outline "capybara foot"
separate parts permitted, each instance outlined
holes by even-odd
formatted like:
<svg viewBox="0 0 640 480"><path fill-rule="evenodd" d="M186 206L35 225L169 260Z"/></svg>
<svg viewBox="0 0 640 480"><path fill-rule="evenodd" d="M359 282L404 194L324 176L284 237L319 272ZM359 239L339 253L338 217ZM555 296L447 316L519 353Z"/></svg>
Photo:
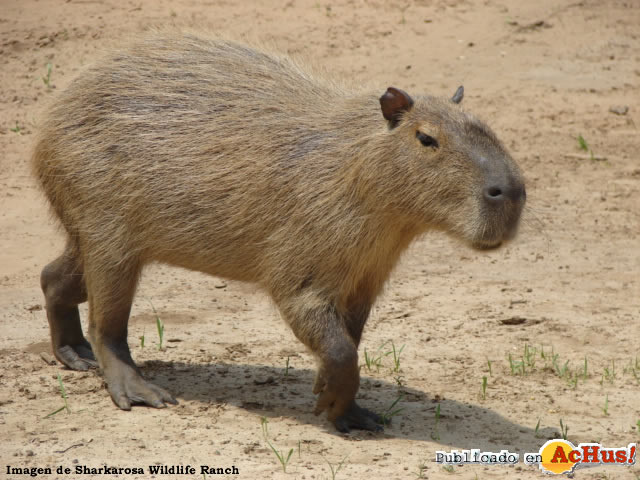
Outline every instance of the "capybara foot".
<svg viewBox="0 0 640 480"><path fill-rule="evenodd" d="M334 424L337 430L342 433L349 433L351 429L357 429L375 432L383 432L384 419L379 415L365 408L361 407L354 401L346 411L346 412L335 420Z"/></svg>
<svg viewBox="0 0 640 480"><path fill-rule="evenodd" d="M330 368L321 367L314 386L314 392L321 388L314 413L317 415L326 410L329 421L334 422L348 412L354 404L354 399L359 387L359 371L357 365L357 354L354 347L351 345L342 351L336 348L334 354L341 351L341 355L336 355L324 364Z"/></svg>
<svg viewBox="0 0 640 480"><path fill-rule="evenodd" d="M105 379L107 383L107 388L114 402L120 409L127 410L131 409L132 404L144 404L156 408L165 408L167 403L176 404L178 403L173 396L164 389L145 380L134 370L127 367L123 367L109 375L105 374Z"/></svg>
<svg viewBox="0 0 640 480"><path fill-rule="evenodd" d="M54 355L59 361L72 370L85 371L91 368L96 368L98 364L89 343L85 340L83 343L75 345L62 345L54 348Z"/></svg>

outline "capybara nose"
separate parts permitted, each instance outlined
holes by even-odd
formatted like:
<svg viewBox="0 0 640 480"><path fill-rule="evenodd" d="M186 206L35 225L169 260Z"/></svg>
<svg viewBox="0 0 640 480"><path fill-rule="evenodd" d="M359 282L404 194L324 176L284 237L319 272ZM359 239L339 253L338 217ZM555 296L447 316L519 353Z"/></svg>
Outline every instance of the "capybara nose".
<svg viewBox="0 0 640 480"><path fill-rule="evenodd" d="M524 184L520 182L508 182L510 183L499 184L497 183L484 188L483 195L486 202L492 205L497 205L502 204L505 200L507 198L516 203L524 202L526 198L526 192Z"/></svg>

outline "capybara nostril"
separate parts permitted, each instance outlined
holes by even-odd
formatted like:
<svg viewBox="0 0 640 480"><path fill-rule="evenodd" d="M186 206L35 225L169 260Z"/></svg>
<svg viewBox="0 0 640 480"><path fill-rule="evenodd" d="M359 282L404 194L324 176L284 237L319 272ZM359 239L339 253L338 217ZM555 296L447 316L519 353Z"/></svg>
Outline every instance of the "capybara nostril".
<svg viewBox="0 0 640 480"><path fill-rule="evenodd" d="M483 195L486 201L490 204L497 205L502 204L505 200L507 198L516 203L523 202L526 198L526 192L523 184L519 182L512 182L506 185L495 185L487 187L483 190Z"/></svg>
<svg viewBox="0 0 640 480"><path fill-rule="evenodd" d="M503 193L503 189L498 186L492 186L484 189L483 193L484 197L489 203L496 204L502 202L504 198Z"/></svg>

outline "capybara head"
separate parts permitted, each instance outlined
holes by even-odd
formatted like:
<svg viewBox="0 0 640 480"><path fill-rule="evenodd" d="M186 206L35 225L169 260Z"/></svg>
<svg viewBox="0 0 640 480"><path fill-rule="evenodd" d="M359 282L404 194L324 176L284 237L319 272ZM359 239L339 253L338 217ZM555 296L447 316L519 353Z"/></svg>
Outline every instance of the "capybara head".
<svg viewBox="0 0 640 480"><path fill-rule="evenodd" d="M393 162L398 162L394 174L405 178L399 179L412 194L396 200L401 203L403 212L410 212L415 221L443 230L479 249L495 248L515 235L526 197L525 186L518 166L489 127L459 106L464 90L459 88L451 99L443 99L427 96L412 98L404 91L390 87L380 99L383 116L388 121L389 133L394 139Z"/></svg>

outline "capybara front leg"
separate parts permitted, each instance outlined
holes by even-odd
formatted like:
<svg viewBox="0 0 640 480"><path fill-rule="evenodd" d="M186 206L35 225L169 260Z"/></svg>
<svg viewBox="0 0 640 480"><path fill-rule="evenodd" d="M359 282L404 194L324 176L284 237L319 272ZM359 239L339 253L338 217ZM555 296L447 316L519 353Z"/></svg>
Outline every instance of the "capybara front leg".
<svg viewBox="0 0 640 480"><path fill-rule="evenodd" d="M78 308L78 304L87 301L87 295L80 252L73 243L69 242L63 254L44 268L41 274L41 286L45 297L46 313L49 324L53 353L58 360L69 368L75 370L85 370L98 365L89 343L83 335Z"/></svg>
<svg viewBox="0 0 640 480"><path fill-rule="evenodd" d="M319 394L314 414L318 415L326 410L328 418L340 432L347 432L352 428L377 431L382 429L371 412L358 406L354 400L359 387L359 373L357 348L345 323L345 318L336 312L335 308L330 305L321 306L311 309L306 309L301 305L298 309L294 301L286 308L281 308L297 337L316 354L320 362L319 368L314 387L314 393Z"/></svg>
<svg viewBox="0 0 640 480"><path fill-rule="evenodd" d="M91 342L104 376L108 390L115 404L123 410L130 410L133 404L144 404L157 408L164 408L167 403L177 404L173 396L162 388L146 381L141 375L132 358L127 342L127 329L129 316L139 271L134 266L122 267L111 270L105 268L103 263L98 271L91 271L87 265L86 271L90 313L89 324Z"/></svg>

